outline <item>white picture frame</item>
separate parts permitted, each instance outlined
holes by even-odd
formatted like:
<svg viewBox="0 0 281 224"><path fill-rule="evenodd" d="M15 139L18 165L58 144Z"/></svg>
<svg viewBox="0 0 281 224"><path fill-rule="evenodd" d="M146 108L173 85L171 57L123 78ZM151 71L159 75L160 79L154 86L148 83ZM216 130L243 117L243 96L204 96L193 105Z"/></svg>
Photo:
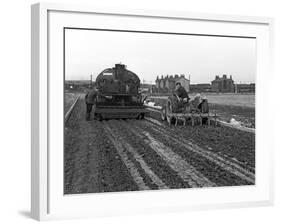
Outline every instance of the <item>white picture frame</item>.
<svg viewBox="0 0 281 224"><path fill-rule="evenodd" d="M82 6L59 4L39 3L31 6L32 50L32 122L31 175L32 179L31 188L31 211L32 217L38 220L42 220L120 215L146 213L182 211L197 209L256 206L273 204L273 148L270 135L267 131L272 121L270 114L266 109L268 102L266 93L271 88L273 36L273 28L274 20L271 18L240 16L208 14L202 13L118 9L98 8L91 6ZM157 192L153 191L120 193L92 194L64 196L62 188L63 180L62 166L63 118L62 107L63 93L62 52L62 43L63 27L70 26L104 28L108 29L137 30L168 32L187 32L187 27L191 33L210 35L239 36L251 36L256 38L257 44L256 117L256 185L252 187L247 187L192 189L161 191Z"/></svg>

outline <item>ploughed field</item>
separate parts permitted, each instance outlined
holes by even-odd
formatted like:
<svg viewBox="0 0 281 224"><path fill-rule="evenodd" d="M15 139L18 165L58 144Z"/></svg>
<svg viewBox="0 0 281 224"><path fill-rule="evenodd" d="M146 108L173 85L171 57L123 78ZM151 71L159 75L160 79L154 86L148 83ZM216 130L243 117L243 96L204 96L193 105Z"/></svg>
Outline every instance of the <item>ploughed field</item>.
<svg viewBox="0 0 281 224"><path fill-rule="evenodd" d="M255 134L226 127L190 126L169 126L154 117L149 117L143 120L108 120L100 122L95 120L85 121L85 108L84 99L79 99L65 127L64 170L64 192L68 194L146 190L228 186L251 185L255 184Z"/></svg>

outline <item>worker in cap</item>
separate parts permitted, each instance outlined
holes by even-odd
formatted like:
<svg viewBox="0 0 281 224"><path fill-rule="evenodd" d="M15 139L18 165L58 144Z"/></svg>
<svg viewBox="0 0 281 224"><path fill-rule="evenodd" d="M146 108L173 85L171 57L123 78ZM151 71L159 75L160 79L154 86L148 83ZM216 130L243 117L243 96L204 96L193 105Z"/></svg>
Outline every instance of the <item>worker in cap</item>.
<svg viewBox="0 0 281 224"><path fill-rule="evenodd" d="M200 93L197 93L194 98L194 99L199 105L201 103L202 99L202 97Z"/></svg>
<svg viewBox="0 0 281 224"><path fill-rule="evenodd" d="M191 110L194 112L199 112L198 109L198 107L201 102L201 94L199 93L197 93L193 99L193 100L190 101L192 108Z"/></svg>
<svg viewBox="0 0 281 224"><path fill-rule="evenodd" d="M209 109L207 97L206 96L202 96L201 99L201 101L199 105L198 104L198 109L199 109L201 113L209 113Z"/></svg>
<svg viewBox="0 0 281 224"><path fill-rule="evenodd" d="M91 117L92 108L96 101L97 93L97 91L95 87L91 89L87 92L85 96L86 110L86 120L89 121Z"/></svg>

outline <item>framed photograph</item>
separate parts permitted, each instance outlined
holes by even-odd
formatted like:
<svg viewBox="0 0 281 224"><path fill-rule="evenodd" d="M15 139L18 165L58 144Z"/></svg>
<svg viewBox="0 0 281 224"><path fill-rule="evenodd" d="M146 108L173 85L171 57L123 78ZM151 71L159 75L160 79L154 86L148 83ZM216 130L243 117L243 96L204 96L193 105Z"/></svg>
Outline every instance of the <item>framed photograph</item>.
<svg viewBox="0 0 281 224"><path fill-rule="evenodd" d="M106 9L84 6L39 3L31 6L32 20L32 158L32 190L31 207L32 217L39 220L107 216L146 213L183 211L197 209L256 206L273 204L273 174L272 143L269 131L272 121L267 92L271 87L273 33L273 19L256 17L161 11L114 9Z"/></svg>

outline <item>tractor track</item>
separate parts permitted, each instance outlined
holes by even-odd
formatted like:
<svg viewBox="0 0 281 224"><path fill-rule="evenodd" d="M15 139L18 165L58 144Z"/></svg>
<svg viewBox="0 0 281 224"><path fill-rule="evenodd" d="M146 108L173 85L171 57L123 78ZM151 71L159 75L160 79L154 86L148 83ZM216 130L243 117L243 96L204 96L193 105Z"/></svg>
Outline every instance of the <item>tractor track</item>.
<svg viewBox="0 0 281 224"><path fill-rule="evenodd" d="M216 154L211 147L205 147L204 149L193 143L187 140L181 136L176 134L172 132L172 133L168 131L164 128L165 126L157 120L156 120L152 118L147 118L145 119L153 124L153 129L161 135L165 135L168 139L172 137L171 141L174 141L182 145L191 151L210 160L218 165L222 167L227 167L226 169L236 174L242 178L245 179L250 182L254 183L254 180L255 176L253 171L256 169L253 167L243 167L239 161L227 158L223 156Z"/></svg>
<svg viewBox="0 0 281 224"><path fill-rule="evenodd" d="M158 120L149 117L143 120L107 120L100 122L95 120L85 121L85 108L83 100L80 98L73 107L71 114L65 125L65 146L64 150L65 182L65 194L82 193L146 190L209 187L251 185L255 184L255 176L254 135L241 133L236 129L233 134L231 129L224 127L213 128L199 127L170 127ZM215 141L201 137L208 134ZM236 142L230 143L233 137ZM216 135L223 135L215 138ZM226 148L225 144L229 144Z"/></svg>

